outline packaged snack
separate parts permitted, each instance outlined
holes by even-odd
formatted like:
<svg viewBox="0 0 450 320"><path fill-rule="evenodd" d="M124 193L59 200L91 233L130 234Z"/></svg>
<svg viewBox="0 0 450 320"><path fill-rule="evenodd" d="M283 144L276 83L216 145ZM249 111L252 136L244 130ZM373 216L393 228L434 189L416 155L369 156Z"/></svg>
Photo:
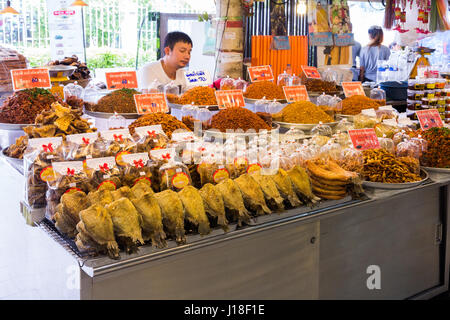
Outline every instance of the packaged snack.
<svg viewBox="0 0 450 320"><path fill-rule="evenodd" d="M265 113L266 112L270 114L275 114L279 112L281 112L284 107L281 103L276 101L276 99L275 99L271 102L267 104Z"/></svg>
<svg viewBox="0 0 450 320"><path fill-rule="evenodd" d="M111 130L122 129L126 128L126 118L116 112L114 112L114 115L108 118L107 125L108 129Z"/></svg>
<svg viewBox="0 0 450 320"><path fill-rule="evenodd" d="M398 117L398 112L393 107L389 105L390 106L382 106L380 107L375 111L377 119L380 121L382 121L386 119L397 119Z"/></svg>
<svg viewBox="0 0 450 320"><path fill-rule="evenodd" d="M99 190L104 189L112 191L122 187L122 175L116 164L116 161L114 157L103 157L105 158L86 159L86 168L85 170L90 180L90 184L94 190Z"/></svg>
<svg viewBox="0 0 450 320"><path fill-rule="evenodd" d="M150 161L148 153L136 153L134 154L128 154L123 156L122 160L126 165L124 169L123 178L123 184L132 187L137 183L146 182L149 186L153 186L153 184L158 183L157 178L158 173L156 169L156 164Z"/></svg>
<svg viewBox="0 0 450 320"><path fill-rule="evenodd" d="M394 143L396 146L400 143L405 140L409 140L410 138L408 134L406 134L405 130L401 130L401 131L396 133L392 138Z"/></svg>
<svg viewBox="0 0 450 320"><path fill-rule="evenodd" d="M222 78L220 82L220 90L230 90L234 89L234 79L230 78L227 74L227 76L226 78Z"/></svg>
<svg viewBox="0 0 450 320"><path fill-rule="evenodd" d="M138 153L149 152L156 148L160 149L164 149L167 145L169 141L168 137L164 132L161 125L155 125L151 126L137 127L135 130L135 135L134 135L136 143L137 143L136 150Z"/></svg>
<svg viewBox="0 0 450 320"><path fill-rule="evenodd" d="M395 154L395 146L394 141L390 138L387 137L384 133L382 137L377 140L379 140L380 148L385 150L391 153L391 154Z"/></svg>
<svg viewBox="0 0 450 320"><path fill-rule="evenodd" d="M344 169L348 171L354 172L361 173L364 167L364 160L363 153L353 147L345 148L342 152L342 157L338 160L337 161L340 166Z"/></svg>
<svg viewBox="0 0 450 320"><path fill-rule="evenodd" d="M77 161L82 161L86 159L103 157L106 151L106 142L104 139L100 138L99 133L95 132L96 133L86 133L70 135L66 135L66 142L73 144L74 147L71 155L71 159ZM69 160L66 157L65 160Z"/></svg>
<svg viewBox="0 0 450 320"><path fill-rule="evenodd" d="M240 77L236 80L235 80L233 85L235 90L236 89L237 89L245 91L248 85L248 84L244 79L243 81Z"/></svg>
<svg viewBox="0 0 450 320"><path fill-rule="evenodd" d="M105 155L108 157L116 157L117 164L121 166L125 166L121 160L121 157L125 154L136 153L137 149L137 145L130 134L129 129L119 129L117 130L110 130L101 132L101 137L105 139L108 146Z"/></svg>
<svg viewBox="0 0 450 320"><path fill-rule="evenodd" d="M373 128L378 122L377 118L376 117L375 110L371 109L374 111L374 115L373 117L363 114L362 113L355 116L354 117L354 125L355 129Z"/></svg>
<svg viewBox="0 0 450 320"><path fill-rule="evenodd" d="M389 125L385 123L377 123L374 127L375 132L378 137L383 137L383 135L384 135L389 138L392 138L396 132L397 133L399 130L399 128L395 126Z"/></svg>
<svg viewBox="0 0 450 320"><path fill-rule="evenodd" d="M25 187L25 200L28 205L33 208L41 208L46 206L46 198L47 182L54 180L54 174L51 165L52 161L63 161L63 157L61 151L62 137L54 137L52 138L41 138L29 139L27 148L24 154L24 165Z"/></svg>
<svg viewBox="0 0 450 320"><path fill-rule="evenodd" d="M189 185L192 185L190 174L187 166L180 162L174 161L173 160L166 163L159 168L160 186L159 190L162 191L169 189L174 191L178 191Z"/></svg>
<svg viewBox="0 0 450 320"><path fill-rule="evenodd" d="M342 151L342 146L333 139L330 139L325 145L320 148L319 154L319 158L326 160L327 159L331 159L336 161L340 161L341 160L343 156Z"/></svg>
<svg viewBox="0 0 450 320"><path fill-rule="evenodd" d="M428 148L428 143L426 139L425 138L424 140L420 134L416 137L411 139L410 141L418 146L419 150L419 157L422 157L423 154L427 152Z"/></svg>
<svg viewBox="0 0 450 320"><path fill-rule="evenodd" d="M396 148L396 156L399 157L410 157L419 160L420 156L420 149L418 145L408 140L404 140L404 141L399 143Z"/></svg>
<svg viewBox="0 0 450 320"><path fill-rule="evenodd" d="M86 173L83 169L83 161L69 161L67 162L52 162L54 177L52 180L47 182L48 186L48 189L46 193L46 201L47 203L45 215L47 219L54 220L54 216L57 211L57 207L60 202L62 195L70 192L81 191L86 194L93 190L93 189L89 182L89 179ZM78 206L76 202L73 206Z"/></svg>
<svg viewBox="0 0 450 320"><path fill-rule="evenodd" d="M261 112L265 113L269 102L264 96L262 99L256 101L254 105L254 112Z"/></svg>
<svg viewBox="0 0 450 320"><path fill-rule="evenodd" d="M336 131L347 132L350 130L354 129L354 127L353 123L352 123L345 118L341 119L343 120L340 120L336 127Z"/></svg>
<svg viewBox="0 0 450 320"><path fill-rule="evenodd" d="M331 137L332 133L332 130L330 126L322 124L322 122L319 122L319 124L311 129L311 134L314 136L324 136Z"/></svg>
<svg viewBox="0 0 450 320"><path fill-rule="evenodd" d="M336 134L335 133L332 137L335 141L343 147L346 147L352 144L349 135L345 132L341 132L339 129L338 131L337 129Z"/></svg>

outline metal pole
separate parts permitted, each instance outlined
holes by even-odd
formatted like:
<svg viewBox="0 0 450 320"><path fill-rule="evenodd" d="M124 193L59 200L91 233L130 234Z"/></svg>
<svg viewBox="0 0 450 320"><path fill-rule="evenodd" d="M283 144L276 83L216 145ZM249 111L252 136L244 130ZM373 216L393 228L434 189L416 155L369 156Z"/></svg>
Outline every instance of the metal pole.
<svg viewBox="0 0 450 320"><path fill-rule="evenodd" d="M84 20L83 7L81 7L82 23L82 27L83 41L84 57L84 62L87 63L86 47L85 42L85 35Z"/></svg>

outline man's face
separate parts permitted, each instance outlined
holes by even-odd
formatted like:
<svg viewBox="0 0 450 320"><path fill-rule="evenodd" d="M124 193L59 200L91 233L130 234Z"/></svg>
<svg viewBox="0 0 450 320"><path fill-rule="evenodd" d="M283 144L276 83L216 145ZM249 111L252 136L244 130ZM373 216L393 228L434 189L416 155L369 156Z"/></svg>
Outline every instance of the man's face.
<svg viewBox="0 0 450 320"><path fill-rule="evenodd" d="M168 47L165 48L165 52L170 62L178 68L182 68L186 67L190 60L192 48L192 45L187 43L181 42L177 42L174 46L173 50L172 50Z"/></svg>

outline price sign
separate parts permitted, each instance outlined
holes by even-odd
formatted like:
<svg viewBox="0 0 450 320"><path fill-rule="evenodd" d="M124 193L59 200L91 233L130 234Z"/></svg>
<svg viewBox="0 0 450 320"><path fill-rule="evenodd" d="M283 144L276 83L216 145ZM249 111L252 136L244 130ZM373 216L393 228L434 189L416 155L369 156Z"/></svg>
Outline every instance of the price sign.
<svg viewBox="0 0 450 320"><path fill-rule="evenodd" d="M342 86L344 91L344 93L347 98L356 95L360 95L365 96L365 93L362 86L361 82L342 82Z"/></svg>
<svg viewBox="0 0 450 320"><path fill-rule="evenodd" d="M106 77L107 87L109 90L113 90L125 88L133 89L138 88L138 83L136 73L135 71L131 71L127 72L114 72L106 73L105 75Z"/></svg>
<svg viewBox="0 0 450 320"><path fill-rule="evenodd" d="M428 109L430 110L426 110L416 111L417 117L420 123L422 130L426 130L431 128L434 127L443 127L443 123L439 113L437 109Z"/></svg>
<svg viewBox="0 0 450 320"><path fill-rule="evenodd" d="M216 98L220 109L221 108L240 107L244 107L245 103L242 90L220 90L215 92Z"/></svg>
<svg viewBox="0 0 450 320"><path fill-rule="evenodd" d="M169 110L165 96L163 93L152 93L148 94L135 94L134 97L135 102L137 111L137 113L142 114L154 113L159 112L165 113L169 112Z"/></svg>
<svg viewBox="0 0 450 320"><path fill-rule="evenodd" d="M199 71L189 71L185 72L185 75L187 86L207 86L212 84L212 80L210 75L208 71L205 71L201 70Z"/></svg>
<svg viewBox="0 0 450 320"><path fill-rule="evenodd" d="M379 141L374 129L370 128L371 129L364 129L348 130L348 132L354 147L358 150L375 149L379 149L380 147Z"/></svg>
<svg viewBox="0 0 450 320"><path fill-rule="evenodd" d="M270 66L267 65L265 66L248 67L248 71L251 82L266 81L270 81L274 80L274 76L272 70Z"/></svg>
<svg viewBox="0 0 450 320"><path fill-rule="evenodd" d="M307 78L320 79L321 79L320 73L318 71L316 67L307 66L303 66L303 64L301 67L303 72Z"/></svg>
<svg viewBox="0 0 450 320"><path fill-rule="evenodd" d="M283 86L283 89L287 102L305 101L309 101L309 97L305 86L303 85L299 85L301 86Z"/></svg>
<svg viewBox="0 0 450 320"><path fill-rule="evenodd" d="M15 91L26 89L37 88L51 88L51 82L49 73L49 69L44 68L34 69L17 69L11 70L11 75L12 79L13 89Z"/></svg>

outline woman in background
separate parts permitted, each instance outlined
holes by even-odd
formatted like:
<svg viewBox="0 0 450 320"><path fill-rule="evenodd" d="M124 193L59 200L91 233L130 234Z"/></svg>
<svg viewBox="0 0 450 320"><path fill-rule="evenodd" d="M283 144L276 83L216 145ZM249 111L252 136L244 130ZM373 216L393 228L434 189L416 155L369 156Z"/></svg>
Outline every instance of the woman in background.
<svg viewBox="0 0 450 320"><path fill-rule="evenodd" d="M383 32L381 26L371 26L368 31L370 40L369 44L361 49L360 56L360 75L359 79L363 82L367 81L372 82L376 82L377 68L377 60L388 60L390 55L390 49L382 44L383 40Z"/></svg>

